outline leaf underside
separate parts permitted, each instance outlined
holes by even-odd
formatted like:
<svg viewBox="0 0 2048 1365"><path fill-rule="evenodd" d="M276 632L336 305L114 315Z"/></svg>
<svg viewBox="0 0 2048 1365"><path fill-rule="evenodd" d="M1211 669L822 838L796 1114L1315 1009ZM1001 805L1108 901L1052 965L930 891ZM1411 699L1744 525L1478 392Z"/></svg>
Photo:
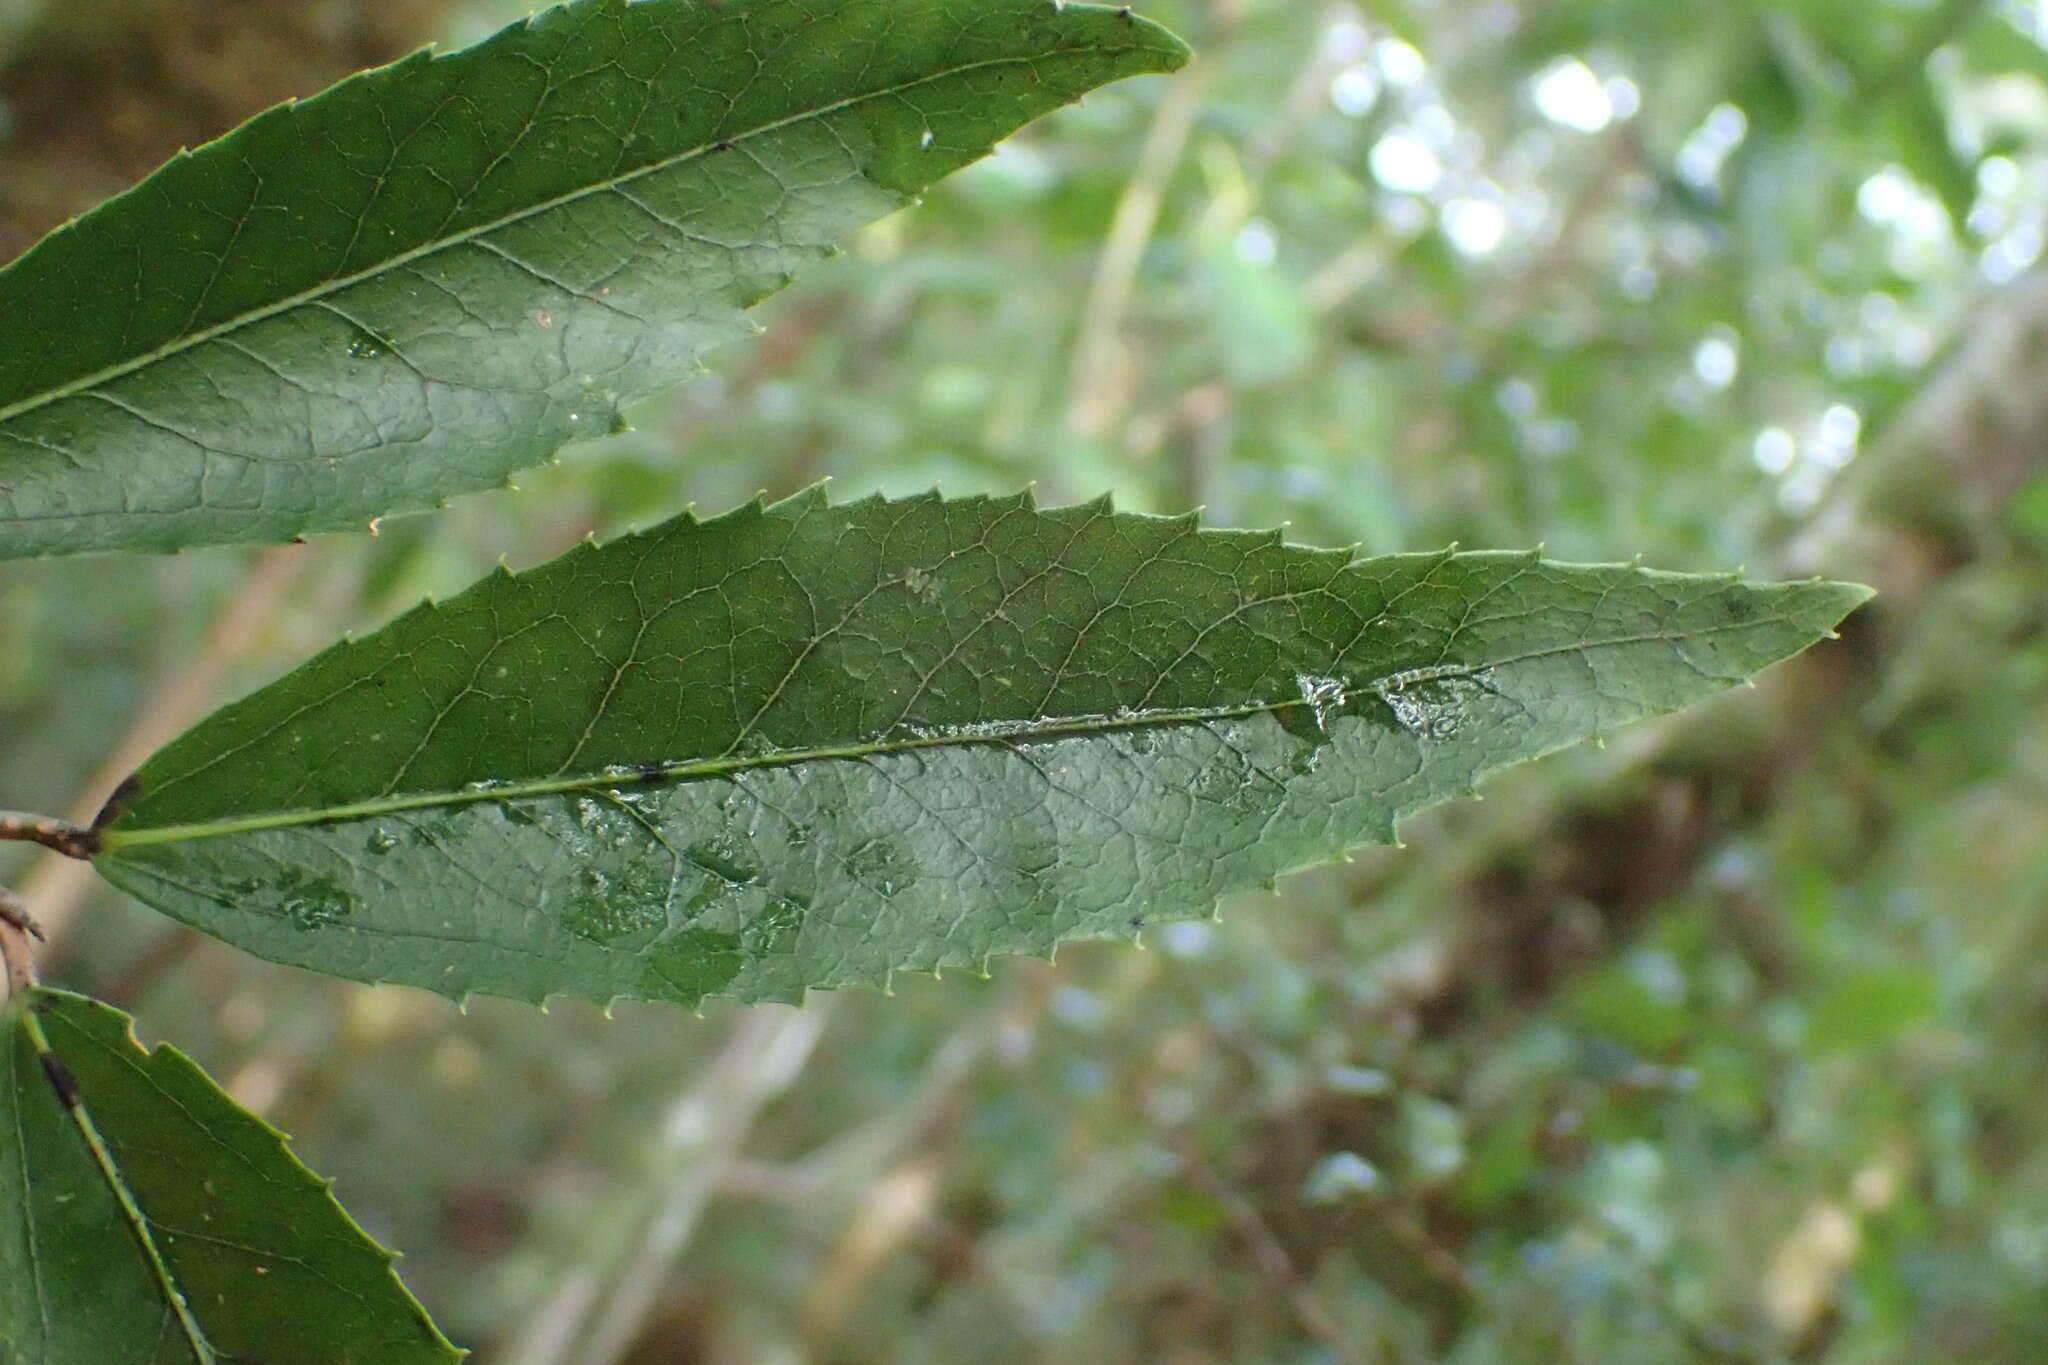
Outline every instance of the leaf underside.
<svg viewBox="0 0 2048 1365"><path fill-rule="evenodd" d="M7 1365L233 1365L445 1365L460 1358L389 1269L392 1257L363 1234L268 1126L230 1101L186 1058L166 1046L146 1053L134 1042L128 1015L77 995L38 989L9 1004L3 1016L6 1076L0 1078L0 1361Z"/></svg>
<svg viewBox="0 0 2048 1365"><path fill-rule="evenodd" d="M1017 128L1111 80L1179 67L1187 50L1164 30L1113 9L1022 0L575 0L454 55L420 54L262 115L48 237L0 277L0 557L269 541L344 528L498 485L572 441L613 430L621 407L695 373L706 349L748 328L743 312L858 227L901 206Z"/></svg>
<svg viewBox="0 0 2048 1365"><path fill-rule="evenodd" d="M1066 939L1133 935L1145 922L1210 914L1218 897L1392 836L1402 815L1470 789L1484 773L1713 694L1819 639L1867 594L1840 583L1766 585L1498 553L1369 558L1091 506L1041 512L1027 498L867 500L834 508L819 490L703 523L687 517L421 608L220 712L152 759L104 828L100 871L144 902L262 956L352 978L520 997L794 1000L808 987L884 982L894 969L981 968L992 954L1044 954Z"/></svg>

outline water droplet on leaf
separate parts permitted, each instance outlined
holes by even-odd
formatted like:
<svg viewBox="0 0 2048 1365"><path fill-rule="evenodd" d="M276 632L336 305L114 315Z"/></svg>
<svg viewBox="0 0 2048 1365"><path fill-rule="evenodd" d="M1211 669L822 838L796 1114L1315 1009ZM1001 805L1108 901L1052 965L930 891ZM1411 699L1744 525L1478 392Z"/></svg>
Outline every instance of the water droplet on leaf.
<svg viewBox="0 0 2048 1365"><path fill-rule="evenodd" d="M886 840L874 839L860 846L847 857L846 864L849 873L857 880L887 899L917 881L918 865L896 845Z"/></svg>
<svg viewBox="0 0 2048 1365"><path fill-rule="evenodd" d="M904 572L903 581L912 594L927 604L933 604L938 601L941 593L937 575L931 571L918 566L912 566Z"/></svg>
<svg viewBox="0 0 2048 1365"><path fill-rule="evenodd" d="M275 911L301 932L311 931L338 922L354 912L357 907L357 900L336 881L296 872L287 875L277 886L269 889L275 897Z"/></svg>
<svg viewBox="0 0 2048 1365"><path fill-rule="evenodd" d="M348 354L353 358L365 360L380 358L389 353L391 346L389 342L362 328L356 328L352 335L347 348Z"/></svg>
<svg viewBox="0 0 2048 1365"><path fill-rule="evenodd" d="M1333 677L1303 673L1297 673L1296 684L1301 696L1313 715L1318 729L1326 729L1330 721L1347 704L1347 690L1342 681Z"/></svg>
<svg viewBox="0 0 2048 1365"><path fill-rule="evenodd" d="M757 867L753 866L739 840L730 834L719 834L688 846L685 856L694 864L726 882L736 885L750 884L760 875Z"/></svg>
<svg viewBox="0 0 2048 1365"><path fill-rule="evenodd" d="M740 938L741 948L748 954L755 957L784 954L792 949L810 911L810 903L806 897L791 895L770 900L746 927Z"/></svg>
<svg viewBox="0 0 2048 1365"><path fill-rule="evenodd" d="M1460 732L1472 702L1478 695L1492 691L1488 684L1491 669L1474 674L1460 674L1381 686L1378 693L1399 725L1420 738L1439 741L1453 738Z"/></svg>

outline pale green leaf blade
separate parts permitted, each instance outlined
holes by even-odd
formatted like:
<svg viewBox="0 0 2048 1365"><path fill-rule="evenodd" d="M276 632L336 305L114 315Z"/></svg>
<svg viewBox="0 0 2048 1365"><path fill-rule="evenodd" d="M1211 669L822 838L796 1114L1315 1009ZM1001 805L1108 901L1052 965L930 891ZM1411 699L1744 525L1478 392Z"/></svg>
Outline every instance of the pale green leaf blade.
<svg viewBox="0 0 2048 1365"><path fill-rule="evenodd" d="M271 1128L233 1103L186 1058L166 1046L147 1053L134 1042L129 1016L85 997L40 988L11 1001L1 1015L6 1073L0 1080L0 1365L210 1365L260 1361L267 1365L445 1365L460 1358L393 1274L390 1255L363 1234Z"/></svg>
<svg viewBox="0 0 2048 1365"><path fill-rule="evenodd" d="M516 996L792 999L808 987L883 981L893 969L979 966L993 953L1044 953L1066 938L1129 936L1144 922L1209 914L1217 898L1392 835L1402 815L1468 790L1484 773L1713 694L1819 639L1867 594L1842 584L1759 585L1616 566L1565 566L1524 554L1414 554L1369 560L1092 506L1039 512L1025 498L829 503L818 492L700 524L688 518L477 587L334 651L204 723L151 760L103 831L102 873L166 913L266 957L356 978Z"/></svg>
<svg viewBox="0 0 2048 1365"><path fill-rule="evenodd" d="M706 349L748 327L744 311L860 226L899 207L1024 124L1111 80L1178 67L1188 55L1176 38L1124 11L1034 0L574 0L452 56L418 55L263 115L42 241L0 278L0 557L263 541L349 528L499 484L573 440L606 434L622 407L694 373Z"/></svg>

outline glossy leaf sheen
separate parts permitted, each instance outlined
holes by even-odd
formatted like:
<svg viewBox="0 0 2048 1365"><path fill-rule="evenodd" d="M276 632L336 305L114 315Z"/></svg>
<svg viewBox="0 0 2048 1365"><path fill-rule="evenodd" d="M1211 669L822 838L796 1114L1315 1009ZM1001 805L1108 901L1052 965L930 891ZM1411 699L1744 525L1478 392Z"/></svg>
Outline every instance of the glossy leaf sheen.
<svg viewBox="0 0 2048 1365"><path fill-rule="evenodd" d="M1426 554L1370 559L1091 506L1039 512L1025 498L829 503L816 491L700 524L688 517L422 608L211 717L142 768L132 806L105 827L104 874L148 903L262 956L351 977L514 996L794 999L807 987L882 982L893 969L962 966L1209 912L1219 896L1392 835L1399 816L1466 790L1484 773L1714 693L1818 639L1865 594L1843 584L1754 585L1616 566L1563 566L1525 554Z"/></svg>
<svg viewBox="0 0 2048 1365"><path fill-rule="evenodd" d="M1111 80L1180 66L1187 50L1166 32L1115 9L1017 0L577 0L449 57L420 54L261 116L47 238L0 278L0 557L288 539L303 532L344 529L499 484L575 439L606 434L622 406L694 373L705 350L748 326L741 313L857 227L894 210L1022 125Z"/></svg>
<svg viewBox="0 0 2048 1365"><path fill-rule="evenodd" d="M0 1361L8 1365L231 1365L441 1365L459 1359L390 1270L391 1257L362 1233L267 1124L237 1106L185 1057L166 1046L146 1053L133 1040L128 1015L83 997L40 989L8 1005L4 1018L5 1077L0 1079ZM70 1104L60 1092L59 1072L77 1098Z"/></svg>

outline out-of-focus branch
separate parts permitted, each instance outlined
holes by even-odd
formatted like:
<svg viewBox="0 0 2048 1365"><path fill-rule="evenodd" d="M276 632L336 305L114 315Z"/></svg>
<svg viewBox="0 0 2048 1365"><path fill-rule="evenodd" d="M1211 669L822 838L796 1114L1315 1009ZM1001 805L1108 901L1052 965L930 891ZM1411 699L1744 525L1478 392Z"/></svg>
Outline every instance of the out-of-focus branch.
<svg viewBox="0 0 2048 1365"><path fill-rule="evenodd" d="M799 1314L803 1336L823 1355L860 1297L860 1291L883 1264L927 1219L943 1181L944 1163L938 1154L920 1152L872 1184L846 1232L808 1288Z"/></svg>
<svg viewBox="0 0 2048 1365"><path fill-rule="evenodd" d="M1327 107L1330 83L1344 68L1358 59L1358 54L1331 41L1333 35L1348 30L1363 32L1368 28L1364 14L1348 0L1326 6L1309 59L1303 63L1282 102L1277 117L1247 140L1243 155L1244 175L1255 196L1263 187L1267 175L1304 128Z"/></svg>
<svg viewBox="0 0 2048 1365"><path fill-rule="evenodd" d="M114 747L98 772L85 783L67 814L76 824L89 825L112 791L149 755L195 721L218 697L223 680L276 613L280 602L306 562L300 547L285 546L265 551L254 559L245 578L213 623L196 658L159 679L127 732ZM58 942L92 883L90 864L52 853L35 861L20 884L21 899L31 907L51 943Z"/></svg>
<svg viewBox="0 0 2048 1365"><path fill-rule="evenodd" d="M1963 473L1979 498L2003 499L2028 471L2042 468L2038 433L2048 426L2048 398L2038 382L2041 355L2048 349L2048 269L2035 269L1997 292L1966 318L1966 330L1945 359L1858 459L1831 487L1824 503L1788 547L1787 563L1797 571L1815 571L1847 560L1852 543L1872 535L1871 502L1897 479L1910 477L1915 461L1940 461ZM2012 468L2006 472L1985 467L2003 452ZM1880 568L1886 556L1866 553L1855 557Z"/></svg>
<svg viewBox="0 0 2048 1365"><path fill-rule="evenodd" d="M1044 1017L1059 974L1053 963L1018 963L1004 998L973 1017L935 1050L910 1097L864 1126L827 1143L799 1161L780 1165L735 1160L727 1165L721 1181L724 1191L798 1206L845 1199L849 1190L869 1191L852 1211L835 1249L809 1291L802 1313L804 1336L824 1352L863 1287L904 1241L930 1226L929 1209L944 1177L944 1133L983 1061L994 1052L1013 1058L1029 1048Z"/></svg>
<svg viewBox="0 0 2048 1365"><path fill-rule="evenodd" d="M1365 1356L1358 1352L1313 1292L1305 1285L1289 1253L1259 1213L1256 1207L1185 1143L1176 1144L1185 1175L1222 1210L1229 1223L1248 1248L1260 1272L1288 1304L1300 1326L1337 1360L1349 1365L1369 1365Z"/></svg>
<svg viewBox="0 0 2048 1365"><path fill-rule="evenodd" d="M1122 196L1083 307L1070 367L1068 425L1079 434L1100 438L1116 430L1126 412L1132 388L1131 366L1121 334L1142 257L1157 225L1166 188L1181 161L1205 93L1205 67L1198 66L1177 80L1162 100L1140 152L1137 167Z"/></svg>
<svg viewBox="0 0 2048 1365"><path fill-rule="evenodd" d="M760 1110L797 1080L833 1010L830 996L801 1009L763 1006L740 1015L717 1056L668 1110L647 1212L633 1233L599 1264L573 1273L511 1338L499 1357L504 1365L617 1365L642 1334L706 1205L722 1184L726 1167L737 1158Z"/></svg>

